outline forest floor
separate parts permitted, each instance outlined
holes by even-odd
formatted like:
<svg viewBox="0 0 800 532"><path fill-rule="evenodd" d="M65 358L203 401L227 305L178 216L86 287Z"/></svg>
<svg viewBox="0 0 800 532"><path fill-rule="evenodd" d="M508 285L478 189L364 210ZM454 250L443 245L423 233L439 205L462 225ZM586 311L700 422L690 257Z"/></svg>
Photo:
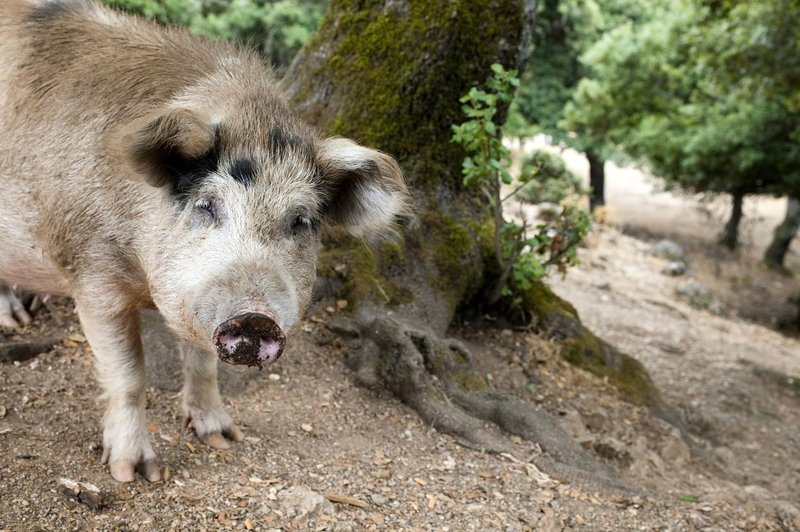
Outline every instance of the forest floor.
<svg viewBox="0 0 800 532"><path fill-rule="evenodd" d="M149 431L169 479L158 483L115 484L100 460L102 404L98 404L91 355L68 300L56 299L37 315L36 323L5 341L55 335L63 338L52 351L18 363L0 363L0 530L383 530L800 530L800 378L800 344L798 338L776 332L777 323L793 310L786 298L800 291L799 281L758 267L762 238L746 238L743 253L722 256L712 241L722 221L695 208L693 199L652 193L645 178L615 169L609 172L610 225L598 227L581 253L582 264L552 283L556 291L575 305L588 327L643 363L667 400L683 412L692 437L688 443L676 429L641 408L622 401L606 383L561 361L552 345L529 332L462 325L451 333L466 343L498 389L509 390L550 412L581 444L643 491L638 495L600 493L542 475L526 462L539 451L534 445L517 440L514 456L487 455L464 447L421 422L415 413L388 393L357 387L343 362L346 348L326 326L340 310L316 308L292 337L283 359L267 371L224 371L222 378L223 396L248 437L225 452L205 448L180 421L178 361L162 362L152 371L148 399ZM684 246L689 274L673 278L660 273L668 262L649 253L656 241L667 236ZM62 476L98 486L105 507L98 509L64 496L57 482ZM752 217L750 234L768 234L783 214L777 202L749 206L765 214ZM800 261L795 251L787 265L800 272ZM679 292L693 282L689 297Z"/></svg>

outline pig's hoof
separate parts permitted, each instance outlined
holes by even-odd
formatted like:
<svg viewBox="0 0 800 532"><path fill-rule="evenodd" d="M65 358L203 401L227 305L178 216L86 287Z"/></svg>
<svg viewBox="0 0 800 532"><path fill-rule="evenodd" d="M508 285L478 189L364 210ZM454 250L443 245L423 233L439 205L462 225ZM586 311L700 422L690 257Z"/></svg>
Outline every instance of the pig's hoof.
<svg viewBox="0 0 800 532"><path fill-rule="evenodd" d="M142 473L147 480L151 482L157 482L161 480L161 471L157 461L153 459L145 461L141 466L142 470Z"/></svg>
<svg viewBox="0 0 800 532"><path fill-rule="evenodd" d="M134 479L134 465L131 461L121 460L110 464L109 466L112 477L119 482L132 482Z"/></svg>
<svg viewBox="0 0 800 532"><path fill-rule="evenodd" d="M31 323L32 319L22 304L10 289L0 285L0 326L12 329L16 329L27 324Z"/></svg>
<svg viewBox="0 0 800 532"><path fill-rule="evenodd" d="M109 464L110 473L116 481L125 483L132 482L135 478L135 471L138 469L141 474L150 482L157 482L161 480L161 475L160 468L157 461L153 459L146 460L137 464L128 460L120 459ZM102 461L104 463L108 462L109 455L108 451L104 450Z"/></svg>
<svg viewBox="0 0 800 532"><path fill-rule="evenodd" d="M222 450L230 448L229 440L238 442L243 440L243 433L235 424L231 424L229 428L219 432L214 432L200 436L198 436L205 444L213 448Z"/></svg>

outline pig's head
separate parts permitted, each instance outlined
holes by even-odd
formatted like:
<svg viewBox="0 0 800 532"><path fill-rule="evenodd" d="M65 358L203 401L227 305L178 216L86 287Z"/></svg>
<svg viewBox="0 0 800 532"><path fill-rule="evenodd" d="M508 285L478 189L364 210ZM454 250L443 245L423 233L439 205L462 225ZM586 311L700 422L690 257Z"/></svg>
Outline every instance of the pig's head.
<svg viewBox="0 0 800 532"><path fill-rule="evenodd" d="M408 193L399 167L393 158L344 138L319 139L312 130L293 118L280 100L264 95L264 100L242 99L211 115L205 106L177 103L126 124L118 137L118 151L132 173L159 190L159 212L149 214L156 229L149 240L143 260L151 289L151 297L173 330L199 347L217 352L223 361L261 367L281 357L289 330L298 322L310 301L321 230L327 225L341 228L363 238L389 230L407 207Z"/></svg>

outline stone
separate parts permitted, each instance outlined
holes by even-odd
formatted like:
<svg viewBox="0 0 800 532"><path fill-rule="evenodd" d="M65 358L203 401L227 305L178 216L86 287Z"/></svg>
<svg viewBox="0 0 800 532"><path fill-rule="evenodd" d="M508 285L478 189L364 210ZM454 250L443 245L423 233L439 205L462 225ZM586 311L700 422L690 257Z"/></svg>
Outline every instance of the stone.
<svg viewBox="0 0 800 532"><path fill-rule="evenodd" d="M685 275L688 269L686 263L682 261L674 261L669 263L662 271L663 274L675 277Z"/></svg>
<svg viewBox="0 0 800 532"><path fill-rule="evenodd" d="M680 245L673 241L665 239L659 242L649 250L649 253L657 257L669 260L675 262L685 262L685 256L684 249Z"/></svg>
<svg viewBox="0 0 800 532"><path fill-rule="evenodd" d="M690 281L676 288L676 295L685 300L692 306L699 309L708 309L712 304L712 293L703 285L696 281Z"/></svg>
<svg viewBox="0 0 800 532"><path fill-rule="evenodd" d="M279 493L278 498L285 511L287 516L294 518L303 517L314 514L333 514L335 511L333 504L326 499L323 495L303 486L294 486Z"/></svg>

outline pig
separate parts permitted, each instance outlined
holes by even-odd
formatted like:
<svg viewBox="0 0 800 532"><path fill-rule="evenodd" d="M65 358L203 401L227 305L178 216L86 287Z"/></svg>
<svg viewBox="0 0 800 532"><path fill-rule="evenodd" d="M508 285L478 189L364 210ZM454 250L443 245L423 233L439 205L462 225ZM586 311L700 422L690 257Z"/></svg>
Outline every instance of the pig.
<svg viewBox="0 0 800 532"><path fill-rule="evenodd" d="M243 434L226 411L217 386L217 361L263 367L281 357L288 334L309 304L322 231L330 228L368 239L392 230L408 212L409 196L399 164L390 156L343 138L324 138L293 115L258 55L235 44L207 40L106 8L90 0L3 0L0 4L0 315L2 325L24 324L31 320L9 287L73 296L83 331L94 353L96 372L107 406L103 422L103 461L116 481L131 482L138 471L149 481L159 481L161 472L147 432L144 407L146 376L137 312L143 308L156 308L180 340L184 371L182 407L198 438L213 448L227 448Z"/></svg>

